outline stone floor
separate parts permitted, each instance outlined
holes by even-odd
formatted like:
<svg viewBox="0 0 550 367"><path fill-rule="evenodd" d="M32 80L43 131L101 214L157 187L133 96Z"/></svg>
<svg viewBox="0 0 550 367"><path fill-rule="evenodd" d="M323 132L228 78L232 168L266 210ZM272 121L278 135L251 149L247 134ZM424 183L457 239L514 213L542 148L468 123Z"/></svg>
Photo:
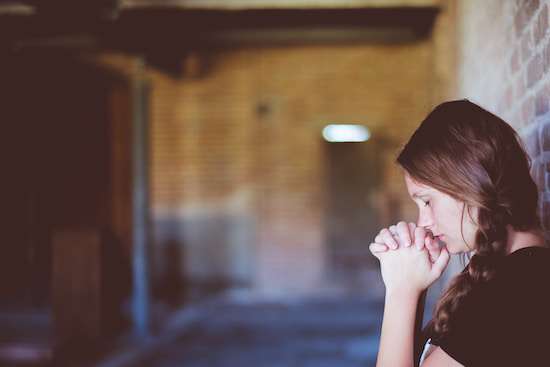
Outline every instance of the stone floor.
<svg viewBox="0 0 550 367"><path fill-rule="evenodd" d="M8 366L12 367L21 366L50 366L53 358L53 328L48 310L25 310L23 309L18 311L12 310L0 313L0 366Z"/></svg>
<svg viewBox="0 0 550 367"><path fill-rule="evenodd" d="M231 300L217 300L201 306L199 317L182 332L167 342L159 344L138 362L134 362L131 366L180 367L310 367L345 367L374 366L378 346L383 304L381 300L351 299L340 297L340 299L323 299L281 302L247 302Z"/></svg>

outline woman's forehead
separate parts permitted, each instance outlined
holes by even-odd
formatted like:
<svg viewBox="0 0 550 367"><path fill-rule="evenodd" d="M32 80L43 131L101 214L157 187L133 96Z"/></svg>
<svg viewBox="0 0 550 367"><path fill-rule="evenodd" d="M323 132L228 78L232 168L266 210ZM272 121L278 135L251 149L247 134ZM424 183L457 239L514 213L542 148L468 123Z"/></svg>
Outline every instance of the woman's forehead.
<svg viewBox="0 0 550 367"><path fill-rule="evenodd" d="M418 191L426 191L431 190L433 189L429 186L424 184L419 183L419 182L414 180L408 173L405 173L405 181L409 190L409 191L413 191L410 193L416 193Z"/></svg>
<svg viewBox="0 0 550 367"><path fill-rule="evenodd" d="M410 175L406 175L405 178L407 190L409 194L413 199L419 196L431 194L439 195L439 191L432 187L418 182L413 180Z"/></svg>

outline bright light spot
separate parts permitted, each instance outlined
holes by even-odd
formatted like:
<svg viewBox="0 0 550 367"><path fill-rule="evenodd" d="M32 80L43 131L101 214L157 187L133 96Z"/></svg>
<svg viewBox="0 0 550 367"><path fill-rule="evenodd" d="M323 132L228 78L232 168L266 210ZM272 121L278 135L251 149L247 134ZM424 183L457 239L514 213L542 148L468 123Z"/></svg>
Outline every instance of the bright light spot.
<svg viewBox="0 0 550 367"><path fill-rule="evenodd" d="M370 138L370 132L366 126L355 124L331 124L324 127L322 134L325 140L331 142L364 142Z"/></svg>

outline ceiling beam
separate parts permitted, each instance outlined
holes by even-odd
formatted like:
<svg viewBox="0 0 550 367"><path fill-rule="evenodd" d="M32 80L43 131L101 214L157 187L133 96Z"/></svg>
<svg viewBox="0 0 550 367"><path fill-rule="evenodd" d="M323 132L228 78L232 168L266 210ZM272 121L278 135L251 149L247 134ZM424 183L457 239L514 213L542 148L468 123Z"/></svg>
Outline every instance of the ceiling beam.
<svg viewBox="0 0 550 367"><path fill-rule="evenodd" d="M425 7L440 7L440 0L119 0L119 5L121 9L151 8L160 8L165 7L187 9L206 9L229 10L264 9L335 9L358 8Z"/></svg>

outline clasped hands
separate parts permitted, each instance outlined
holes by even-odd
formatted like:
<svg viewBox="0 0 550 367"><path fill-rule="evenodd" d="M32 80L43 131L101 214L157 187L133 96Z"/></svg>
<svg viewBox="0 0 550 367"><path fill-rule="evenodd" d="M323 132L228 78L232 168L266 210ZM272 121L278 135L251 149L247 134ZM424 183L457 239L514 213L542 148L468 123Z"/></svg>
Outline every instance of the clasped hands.
<svg viewBox="0 0 550 367"><path fill-rule="evenodd" d="M431 232L412 223L401 221L395 225L382 229L369 246L371 253L380 260L382 278L386 287L386 291L407 292L419 293L430 286L433 282L439 278L448 264L450 257L449 253L445 245L440 247L439 243L433 238Z"/></svg>

